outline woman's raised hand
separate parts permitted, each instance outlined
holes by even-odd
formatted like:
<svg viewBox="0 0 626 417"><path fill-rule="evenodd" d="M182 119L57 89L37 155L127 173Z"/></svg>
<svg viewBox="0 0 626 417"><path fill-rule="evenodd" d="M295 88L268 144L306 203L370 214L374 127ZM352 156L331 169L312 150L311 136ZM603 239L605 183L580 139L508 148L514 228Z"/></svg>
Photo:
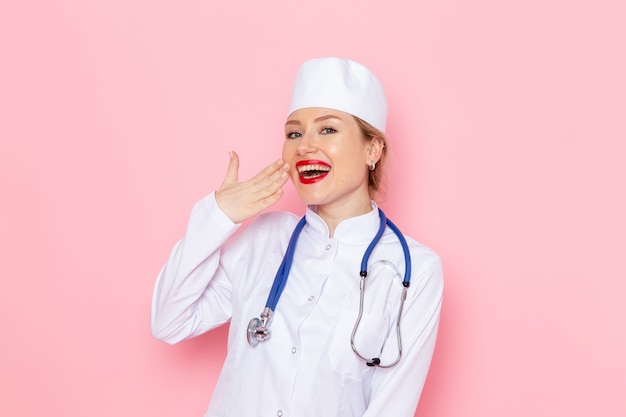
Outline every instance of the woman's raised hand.
<svg viewBox="0 0 626 417"><path fill-rule="evenodd" d="M230 161L225 179L215 195L216 201L221 210L235 223L239 223L258 214L278 201L283 193L282 187L288 179L288 164L281 160L275 162L268 166L248 181L238 182L239 156L234 152L229 152Z"/></svg>

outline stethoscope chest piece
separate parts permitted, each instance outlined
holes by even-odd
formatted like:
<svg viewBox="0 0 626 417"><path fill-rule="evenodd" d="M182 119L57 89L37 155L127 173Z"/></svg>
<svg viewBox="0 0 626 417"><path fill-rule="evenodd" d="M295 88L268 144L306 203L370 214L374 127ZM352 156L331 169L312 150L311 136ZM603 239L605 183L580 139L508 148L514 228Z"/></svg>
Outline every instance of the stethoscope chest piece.
<svg viewBox="0 0 626 417"><path fill-rule="evenodd" d="M269 328L268 328L271 315L271 309L265 308L263 312L259 318L253 318L249 323L247 331L247 338L248 342L252 347L256 347L260 341L265 341L270 338L271 334Z"/></svg>

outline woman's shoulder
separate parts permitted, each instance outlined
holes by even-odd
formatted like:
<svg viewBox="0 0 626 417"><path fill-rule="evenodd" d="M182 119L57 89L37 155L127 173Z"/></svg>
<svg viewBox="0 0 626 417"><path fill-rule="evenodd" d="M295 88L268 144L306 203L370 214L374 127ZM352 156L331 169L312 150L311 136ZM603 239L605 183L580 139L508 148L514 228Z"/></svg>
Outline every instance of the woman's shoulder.
<svg viewBox="0 0 626 417"><path fill-rule="evenodd" d="M435 250L411 237L403 234L404 239L406 240L412 265L413 273L434 273L440 276L442 269L442 264L441 259ZM404 262L400 241L397 236L389 229L386 233L387 242L392 243L395 252L400 254L397 255L399 261L403 264Z"/></svg>
<svg viewBox="0 0 626 417"><path fill-rule="evenodd" d="M421 243L410 237L405 236L410 252L413 275L424 279L440 288L440 293L443 286L443 267L441 259L437 253L431 248Z"/></svg>
<svg viewBox="0 0 626 417"><path fill-rule="evenodd" d="M434 261L440 259L438 255L435 250L424 244L416 240L409 236L404 236L406 240L410 250L412 254L415 254L421 257L432 259Z"/></svg>
<svg viewBox="0 0 626 417"><path fill-rule="evenodd" d="M434 261L438 261L439 257L433 249L411 237L401 232L407 244L412 257L418 257ZM397 235L388 227L385 231L383 242L390 244L395 247L401 247L400 241Z"/></svg>
<svg viewBox="0 0 626 417"><path fill-rule="evenodd" d="M420 269L424 268L429 269L441 269L441 260L438 254L431 248L409 236L403 235L406 241L409 249L410 256L412 261L413 269Z"/></svg>

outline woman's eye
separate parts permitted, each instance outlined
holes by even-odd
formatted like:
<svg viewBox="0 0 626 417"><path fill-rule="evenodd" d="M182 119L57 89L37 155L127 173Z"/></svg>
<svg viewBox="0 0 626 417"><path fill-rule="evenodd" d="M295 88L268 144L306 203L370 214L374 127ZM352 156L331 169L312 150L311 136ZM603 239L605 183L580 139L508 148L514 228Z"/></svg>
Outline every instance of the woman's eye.
<svg viewBox="0 0 626 417"><path fill-rule="evenodd" d="M300 137L302 135L298 132L289 132L286 134L286 138L289 139L295 139Z"/></svg>
<svg viewBox="0 0 626 417"><path fill-rule="evenodd" d="M338 132L335 129L328 127L324 128L321 131L322 134L332 134Z"/></svg>

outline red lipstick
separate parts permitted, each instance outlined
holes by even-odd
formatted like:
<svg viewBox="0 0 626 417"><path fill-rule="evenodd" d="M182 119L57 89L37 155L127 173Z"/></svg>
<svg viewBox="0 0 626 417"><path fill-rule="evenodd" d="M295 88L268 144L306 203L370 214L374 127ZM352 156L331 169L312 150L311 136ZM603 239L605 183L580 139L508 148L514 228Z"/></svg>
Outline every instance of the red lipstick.
<svg viewBox="0 0 626 417"><path fill-rule="evenodd" d="M331 169L330 165L322 161L318 160L302 160L304 161L299 161L294 165L298 173L300 182L304 184L310 184L315 183L324 179Z"/></svg>

